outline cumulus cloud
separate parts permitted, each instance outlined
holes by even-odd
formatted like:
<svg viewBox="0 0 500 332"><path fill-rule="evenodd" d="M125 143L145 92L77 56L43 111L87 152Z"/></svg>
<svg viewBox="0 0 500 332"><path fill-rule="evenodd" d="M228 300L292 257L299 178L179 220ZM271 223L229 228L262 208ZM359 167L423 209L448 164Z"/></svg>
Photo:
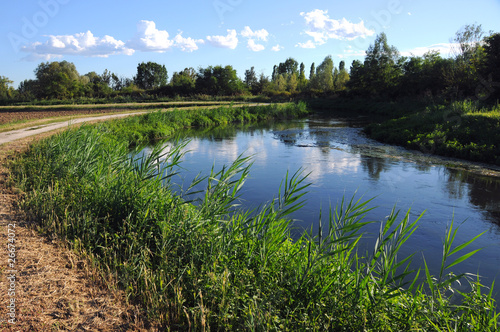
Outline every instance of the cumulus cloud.
<svg viewBox="0 0 500 332"><path fill-rule="evenodd" d="M308 13L303 12L299 14L305 18L307 28L305 32L308 35L313 38L315 45L321 45L325 43L330 39L347 40L353 40L360 37L363 38L374 35L376 31L366 28L363 21L357 23L353 23L344 18L340 20L331 19L328 14L327 10L316 9ZM310 46L309 40L308 42L301 45Z"/></svg>
<svg viewBox="0 0 500 332"><path fill-rule="evenodd" d="M228 34L225 36L215 35L217 36L207 36L207 38L208 42L214 46L224 48L234 49L237 47L238 43L237 33L236 30L232 29L228 29L227 32Z"/></svg>
<svg viewBox="0 0 500 332"><path fill-rule="evenodd" d="M98 37L94 36L91 31L69 35L49 35L47 41L43 42L35 42L22 48L21 50L30 54L23 59L28 60L49 60L53 58L60 58L67 55L76 55L96 57L105 57L118 54L132 55L135 51L154 52L165 52L173 47L177 47L186 52L192 52L199 49L199 44L203 44L204 40L183 37L181 31L171 40L168 31L157 29L155 22L143 20L137 24L137 31L132 39L125 43L110 36Z"/></svg>
<svg viewBox="0 0 500 332"><path fill-rule="evenodd" d="M261 44L257 44L254 40L267 41L269 34L267 30L263 29L258 30L254 31L248 26L244 26L246 27L241 31L240 35L248 39L247 48L255 52L261 51L265 49L265 46Z"/></svg>
<svg viewBox="0 0 500 332"><path fill-rule="evenodd" d="M295 46L298 47L308 49L312 49L316 48L316 44L315 44L310 40L309 40L305 43L300 43L300 42Z"/></svg>
<svg viewBox="0 0 500 332"><path fill-rule="evenodd" d="M252 39L251 39L248 41L247 48L255 52L257 52L261 51L265 49L265 47L264 45L258 44Z"/></svg>
<svg viewBox="0 0 500 332"><path fill-rule="evenodd" d="M269 34L268 31L264 29L254 31L253 32L249 26L245 26L244 30L242 32L241 30L241 35L246 38L255 39L264 41L268 41L267 40Z"/></svg>
<svg viewBox="0 0 500 332"><path fill-rule="evenodd" d="M274 46L270 49L273 50L271 51L278 52L284 49L284 47L278 44Z"/></svg>
<svg viewBox="0 0 500 332"><path fill-rule="evenodd" d="M174 38L175 46L181 48L182 51L191 52L192 52L199 49L198 44L204 44L204 40L200 39L195 40L190 37L186 38L182 37L182 33L178 33Z"/></svg>
<svg viewBox="0 0 500 332"><path fill-rule="evenodd" d="M165 30L158 30L154 21L141 20L137 25L137 31L135 35L127 44L132 49L143 51L164 52L173 46L174 42L173 40L169 39L169 33Z"/></svg>
<svg viewBox="0 0 500 332"><path fill-rule="evenodd" d="M124 54L131 55L135 51L125 46L125 43L110 36L96 37L89 31L83 33L79 33L72 35L49 35L47 41L43 42L35 42L22 48L21 50L30 54L29 59L43 59L48 60L54 58L59 58L66 55L80 55L94 57L107 57L116 54Z"/></svg>

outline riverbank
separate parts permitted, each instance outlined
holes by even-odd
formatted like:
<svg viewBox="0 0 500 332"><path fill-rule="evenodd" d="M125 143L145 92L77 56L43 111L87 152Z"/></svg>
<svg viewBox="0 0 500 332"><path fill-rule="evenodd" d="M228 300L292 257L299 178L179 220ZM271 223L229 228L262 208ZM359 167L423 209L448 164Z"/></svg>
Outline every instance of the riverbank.
<svg viewBox="0 0 500 332"><path fill-rule="evenodd" d="M353 117L361 116L366 118L366 126L364 131L369 137L384 143L400 146L427 154L460 159L500 166L500 105L483 105L479 102L467 101L437 104L431 101L419 100L381 101L366 99L346 99L339 98L328 100L316 100L308 101L308 105L320 111L329 113L334 112Z"/></svg>
<svg viewBox="0 0 500 332"><path fill-rule="evenodd" d="M190 195L174 196L168 185L168 179L174 176L182 156L182 143L163 151L155 149L147 156L130 158L128 146L139 145L147 138L158 139L169 133L174 124L164 123L165 128L155 128L161 114L152 113L146 116L67 131L31 148L13 167L16 177L26 194L23 208L46 234L56 234L92 260L101 270L114 277L129 299L141 302L149 317L174 330L183 328L200 329L325 330L385 330L432 329L437 327L474 325L477 330L496 329L495 309L490 299L476 296L481 287L472 280L473 293L467 294L461 307L455 307L445 292L453 283L453 278L443 274L434 282L429 274L427 286L414 284L415 275L396 274L396 269L406 265L407 260L398 263L395 259L398 249L417 226L408 216L391 215L383 228L373 257L359 258L355 246L365 223L362 217L369 208L368 203L346 200L325 221L326 237L305 234L296 241L291 241L288 214L300 207L308 182L300 173L286 176L275 199L251 216L248 211L238 211L236 207L239 191L249 174L249 159L240 158L220 171L215 170L204 180L207 189L202 200L195 205L188 203ZM206 113L172 114L172 121L183 128L201 124L231 123L224 110L218 109ZM301 106L288 105L281 112L301 113ZM274 113L272 106L261 109L264 114ZM137 128L145 128L143 133L133 134ZM447 254L454 252L449 240ZM402 289L404 276L409 283ZM391 233L391 226L399 230ZM444 267L458 261L444 263Z"/></svg>

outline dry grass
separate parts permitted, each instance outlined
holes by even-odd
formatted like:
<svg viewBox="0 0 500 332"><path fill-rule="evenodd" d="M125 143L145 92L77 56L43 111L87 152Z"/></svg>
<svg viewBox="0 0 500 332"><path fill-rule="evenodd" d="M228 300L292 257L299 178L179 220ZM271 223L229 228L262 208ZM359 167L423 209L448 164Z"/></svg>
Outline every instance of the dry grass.
<svg viewBox="0 0 500 332"><path fill-rule="evenodd" d="M17 213L16 205L22 194L10 185L9 174L5 166L6 161L16 153L26 148L33 138L0 146L0 241L1 245L0 282L0 331L150 331L159 329L146 321L140 308L127 302L123 292L119 290L111 290L107 286L113 280L106 280L84 259L67 249L64 243L40 236L36 230L36 225L30 225L23 221L23 216ZM9 294L8 270L7 227L8 223L15 223L16 283L15 299L16 307L16 320L14 324L8 322L8 305L11 298Z"/></svg>

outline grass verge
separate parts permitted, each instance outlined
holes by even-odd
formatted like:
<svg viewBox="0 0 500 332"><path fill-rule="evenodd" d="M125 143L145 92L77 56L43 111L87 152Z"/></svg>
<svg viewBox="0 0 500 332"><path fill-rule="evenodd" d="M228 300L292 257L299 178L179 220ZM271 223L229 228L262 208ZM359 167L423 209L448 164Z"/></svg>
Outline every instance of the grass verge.
<svg viewBox="0 0 500 332"><path fill-rule="evenodd" d="M378 124L368 125L365 131L371 137L382 142L404 146L408 148L428 153L474 161L500 165L500 106L481 107L477 102L463 101L445 105L427 107L422 111L398 116Z"/></svg>
<svg viewBox="0 0 500 332"><path fill-rule="evenodd" d="M171 330L329 330L352 331L429 330L443 331L460 330L496 331L498 322L494 301L478 280L453 275L449 269L475 253L465 252L469 243L453 246L456 229L451 225L444 240L442 269L433 277L425 266L422 271L410 271L410 257L397 261L398 250L416 229L418 220L410 221L409 212L401 216L394 210L381 224L379 238L371 253L360 255L355 248L362 235L369 203L354 199L344 201L324 217L318 234L305 233L298 240L291 240L291 213L301 208L308 186L305 175L300 172L285 175L274 199L255 211L245 211L238 208L239 192L250 172L251 159L240 157L232 164L194 181L207 183L203 200L190 202L190 189L179 195L172 194L170 179L177 173L185 142L172 143L168 149L155 148L146 156L139 157L138 150L130 153L129 146L137 144L152 135L143 133L134 144L130 139L142 120L125 119L95 126L86 126L64 132L33 146L12 165L16 179L26 193L22 208L39 223L41 231L64 238L77 250L90 257L103 273L113 275L130 299L142 303L149 316ZM166 128L189 127L207 117L213 124L230 122L226 110L217 109L209 112L194 111L189 120L182 114L172 114L172 123L162 123ZM282 114L303 112L303 106L269 106L256 112ZM458 294L451 291L458 280L471 283L472 291L464 294L458 306L452 302ZM143 116L155 130L160 112ZM425 283L416 282L420 274L425 274Z"/></svg>

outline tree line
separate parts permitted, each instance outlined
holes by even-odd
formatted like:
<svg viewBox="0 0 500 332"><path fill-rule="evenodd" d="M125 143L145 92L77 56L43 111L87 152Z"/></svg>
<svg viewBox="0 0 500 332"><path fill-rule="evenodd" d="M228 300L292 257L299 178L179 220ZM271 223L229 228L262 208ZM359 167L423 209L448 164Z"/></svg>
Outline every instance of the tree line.
<svg viewBox="0 0 500 332"><path fill-rule="evenodd" d="M174 73L170 79L165 65L152 62L138 63L136 75L132 78L121 77L106 70L101 75L93 71L81 76L73 63L65 61L41 62L35 70L35 79L24 80L16 90L12 86L12 81L0 75L0 99L3 103L55 99L106 98L121 96L144 97L163 97L203 95L218 96L258 95L292 97L329 96L356 96L388 98L438 96L451 100L475 97L484 100L497 100L500 96L500 33L489 32L486 36L480 25L465 25L453 38L453 55L444 59L437 51L430 51L421 56L401 56L396 47L389 45L385 32L377 35L373 44L368 47L364 61L354 60L348 70L344 61L340 61L336 67L332 57L328 56L317 66L312 62L306 75L306 66L291 57L273 67L271 76L256 73L254 67L247 69L241 79L232 66L211 66L196 70L191 67Z"/></svg>

